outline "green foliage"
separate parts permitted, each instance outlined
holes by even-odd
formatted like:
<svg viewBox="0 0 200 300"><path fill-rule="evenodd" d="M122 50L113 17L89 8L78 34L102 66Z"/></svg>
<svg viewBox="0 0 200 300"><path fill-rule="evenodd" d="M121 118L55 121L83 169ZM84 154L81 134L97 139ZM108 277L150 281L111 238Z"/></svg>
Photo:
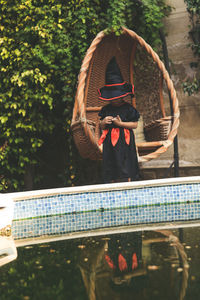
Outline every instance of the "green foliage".
<svg viewBox="0 0 200 300"><path fill-rule="evenodd" d="M164 27L162 21L165 16L168 16L172 9L169 5L167 5L165 0L153 0L133 1L129 1L129 6L127 10L127 26L136 31L140 35L157 51L160 47L161 43L159 35L159 29Z"/></svg>
<svg viewBox="0 0 200 300"><path fill-rule="evenodd" d="M8 145L0 154L1 171L0 176L1 180L0 190L5 191L21 190L31 188L40 188L64 186L70 186L74 184L86 184L88 178L85 174L85 167L88 163L79 158L73 142L70 130L70 123L76 89L76 83L82 60L91 42L98 32L102 30L114 31L118 36L121 31L121 26L125 26L142 35L153 47L158 48L160 44L158 30L162 25L162 19L170 10L163 0L134 1L128 0L72 0L68 1L58 0L0 0L0 86L0 148L6 141Z"/></svg>
<svg viewBox="0 0 200 300"><path fill-rule="evenodd" d="M200 15L200 1L198 0L184 0L185 4L186 2L188 12L190 13L191 17L194 17L194 15Z"/></svg>
<svg viewBox="0 0 200 300"><path fill-rule="evenodd" d="M86 291L82 280L80 271L77 264L80 262L81 251L78 247L78 241L80 244L80 240L70 240L70 242L62 241L58 243L44 244L17 248L18 254L17 260L5 265L1 269L1 281L0 288L1 300L8 300L30 299L34 300L45 299L49 300L80 299L84 300L87 299Z"/></svg>
<svg viewBox="0 0 200 300"><path fill-rule="evenodd" d="M183 88L185 93L187 93L190 97L193 94L198 92L199 90L200 85L200 81L196 78L191 82L187 82L183 83Z"/></svg>
<svg viewBox="0 0 200 300"><path fill-rule="evenodd" d="M191 44L190 42L191 50L192 48L194 54L198 59L198 63L192 63L190 64L194 67L198 67L199 66L200 48L200 0L184 0L187 6L187 10L189 14L191 23L191 27L190 32L189 32L193 42ZM198 92L200 89L200 83L199 72L197 72L197 76L192 80L194 81L188 81L183 84L184 92L188 93L189 96L193 94Z"/></svg>

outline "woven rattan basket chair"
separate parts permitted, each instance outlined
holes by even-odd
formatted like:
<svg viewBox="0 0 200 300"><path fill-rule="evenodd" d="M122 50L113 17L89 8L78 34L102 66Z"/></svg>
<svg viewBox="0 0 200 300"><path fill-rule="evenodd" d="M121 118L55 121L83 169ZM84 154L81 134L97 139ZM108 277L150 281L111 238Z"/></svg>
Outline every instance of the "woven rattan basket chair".
<svg viewBox="0 0 200 300"><path fill-rule="evenodd" d="M127 97L124 99L135 106L143 117L145 141L136 142L139 157L139 161L145 162L158 157L168 149L177 133L177 129L179 125L179 113L178 102L173 84L164 65L152 48L139 36L133 31L123 28L123 32L121 36L116 36L112 33L106 35L103 31L99 33L93 41L86 54L81 67L78 83L71 126L75 143L82 157L94 160L102 159L102 148L98 146L98 141L100 134L98 113L102 106L106 105L107 101L99 101L97 89L105 85L105 71L107 64L112 57L115 56L121 70L124 80L135 84L135 98ZM164 95L170 94L172 100L173 112L173 116L166 116L164 105Z"/></svg>

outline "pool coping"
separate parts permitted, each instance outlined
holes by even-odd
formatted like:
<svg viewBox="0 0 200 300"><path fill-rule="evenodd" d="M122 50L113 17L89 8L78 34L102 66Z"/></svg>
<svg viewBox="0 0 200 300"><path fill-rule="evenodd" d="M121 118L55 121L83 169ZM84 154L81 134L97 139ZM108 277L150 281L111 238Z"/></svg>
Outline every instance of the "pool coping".
<svg viewBox="0 0 200 300"><path fill-rule="evenodd" d="M62 232L63 237L67 235L69 238L81 236L91 236L93 231L95 236L99 232L109 232L123 227L129 224L130 228L151 228L153 222L156 227L161 221L163 226L167 221L168 225L177 223L184 219L186 222L194 220L198 221L200 213L200 200L199 196L200 186L200 176L187 177L170 178L118 183L81 186L20 192L0 194L0 201L5 203L11 201L15 204L15 216L13 221L20 221L24 225L19 228L20 223L17 223L15 228L20 240L22 236L28 233L29 237L23 237L27 240L32 233L31 239L40 240L39 234L51 240ZM56 225L53 237L49 238L49 232L54 226ZM187 203L188 211L185 207L175 208L178 204L184 205ZM164 197L161 197L160 190L163 188ZM120 210L126 208L125 214L121 214ZM177 197L177 188L182 191ZM48 219L40 222L42 216ZM186 194L186 186L190 186L188 192ZM156 212L151 210L156 206ZM33 225L36 230L33 235ZM53 217L53 219L48 220L49 217Z"/></svg>
<svg viewBox="0 0 200 300"><path fill-rule="evenodd" d="M14 201L22 201L40 197L52 196L62 194L62 195L69 194L77 194L95 192L111 191L135 189L140 189L150 187L160 186L175 185L194 183L200 183L200 176L187 177L177 177L161 179L146 180L142 181L130 182L115 183L107 184L89 185L72 187L57 188L51 189L35 190L29 191L0 194L0 199L6 199L8 198Z"/></svg>

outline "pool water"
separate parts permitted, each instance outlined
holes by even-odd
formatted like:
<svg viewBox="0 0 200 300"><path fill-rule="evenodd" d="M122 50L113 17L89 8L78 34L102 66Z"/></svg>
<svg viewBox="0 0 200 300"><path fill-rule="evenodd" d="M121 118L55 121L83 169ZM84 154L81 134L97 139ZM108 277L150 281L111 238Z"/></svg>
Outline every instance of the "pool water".
<svg viewBox="0 0 200 300"><path fill-rule="evenodd" d="M177 300L181 299L190 300L198 300L200 296L200 224L194 223L178 227L168 226L168 228L154 230L140 227L135 231L129 231L124 228L122 233L107 234L103 231L97 236L87 236L83 237L43 243L38 244L26 245L17 248L18 255L17 259L1 267L0 300L24 299L77 300L121 299L126 300L132 299L153 300Z"/></svg>

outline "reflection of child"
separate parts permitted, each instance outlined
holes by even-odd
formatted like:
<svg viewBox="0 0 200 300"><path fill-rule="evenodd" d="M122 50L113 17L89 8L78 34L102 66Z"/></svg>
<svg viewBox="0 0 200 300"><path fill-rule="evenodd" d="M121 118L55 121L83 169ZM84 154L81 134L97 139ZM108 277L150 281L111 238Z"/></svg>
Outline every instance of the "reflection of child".
<svg viewBox="0 0 200 300"><path fill-rule="evenodd" d="M132 232L132 233L120 235L117 234L112 236L108 242L108 245L104 256L106 263L108 267L112 273L111 277L112 281L112 286L118 286L123 287L132 286L136 292L143 289L145 283L146 277L147 272L142 260L142 232Z"/></svg>
<svg viewBox="0 0 200 300"><path fill-rule="evenodd" d="M142 256L142 233L140 232L134 232L127 235L113 235L111 239L109 240L108 245L108 251L105 255L105 260L107 261L108 265L111 269L114 269L117 274L121 274L124 272L130 272L137 269L141 264Z"/></svg>
<svg viewBox="0 0 200 300"><path fill-rule="evenodd" d="M133 129L137 128L137 123L140 116L138 111L132 106L124 101L124 96L133 95L134 91L133 85L124 82L119 68L116 61L115 57L113 57L108 64L106 71L106 84L103 88L99 89L99 99L109 101L109 104L103 107L99 113L100 119L100 126L103 131L99 141L100 146L103 142L103 174L104 182L129 181L139 179L139 170Z"/></svg>

